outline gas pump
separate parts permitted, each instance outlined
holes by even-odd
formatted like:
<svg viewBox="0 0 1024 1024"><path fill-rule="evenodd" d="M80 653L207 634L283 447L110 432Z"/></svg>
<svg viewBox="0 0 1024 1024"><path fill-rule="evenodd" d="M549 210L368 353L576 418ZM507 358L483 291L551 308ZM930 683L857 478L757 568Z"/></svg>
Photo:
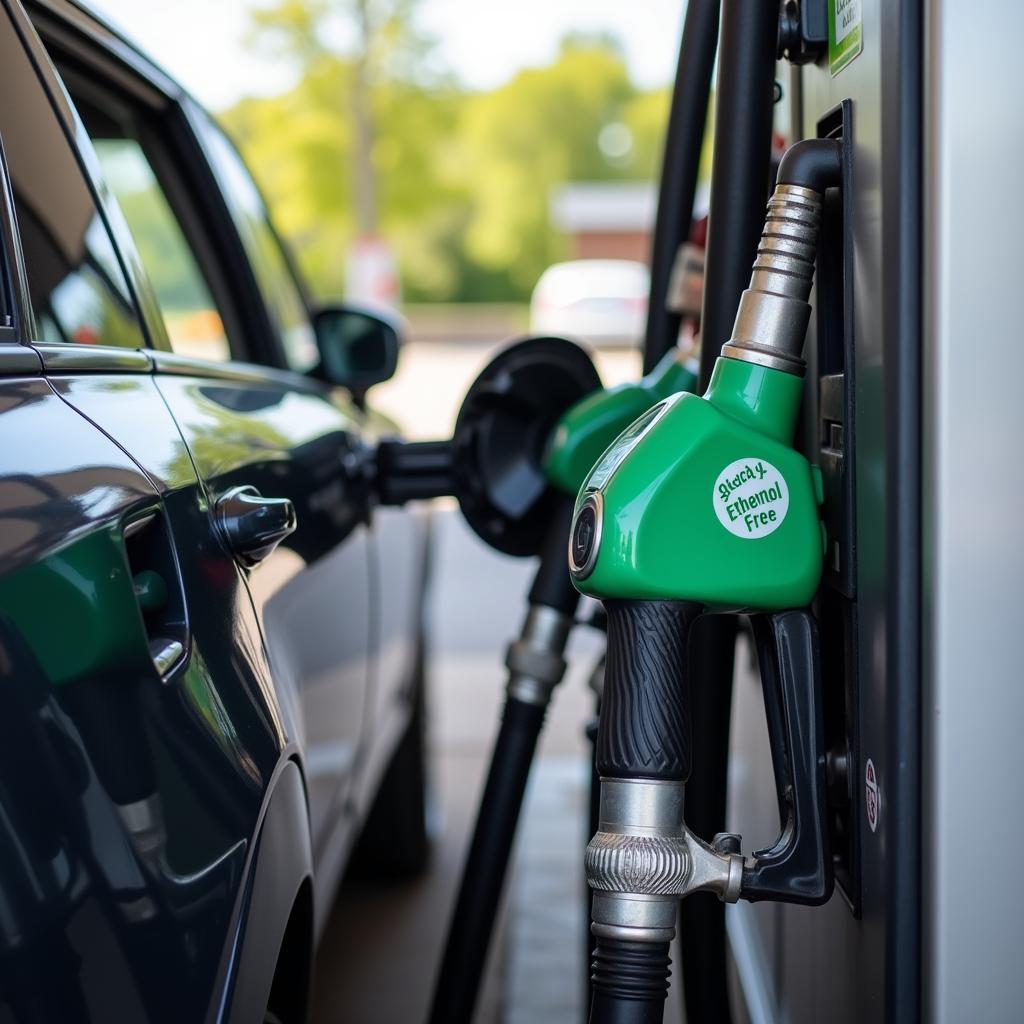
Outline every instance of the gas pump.
<svg viewBox="0 0 1024 1024"><path fill-rule="evenodd" d="M832 874L825 806L825 760L815 617L805 608L815 594L821 573L820 486L807 460L792 447L803 382L802 351L824 190L841 186L841 142L810 139L792 146L781 163L748 289L742 294L732 334L703 396L679 394L650 409L615 440L590 474L577 500L569 549L569 567L580 591L603 600L608 616L607 666L597 756L601 780L600 825L585 854L587 878L594 892L592 923L594 939L592 1024L660 1021L667 987L668 945L674 935L678 898L709 890L725 901L768 899L817 905L831 896ZM737 835L720 834L706 844L685 827L683 797L691 762L687 652L688 633L699 615L727 611L750 613L759 657L781 824L774 846L743 857Z"/></svg>

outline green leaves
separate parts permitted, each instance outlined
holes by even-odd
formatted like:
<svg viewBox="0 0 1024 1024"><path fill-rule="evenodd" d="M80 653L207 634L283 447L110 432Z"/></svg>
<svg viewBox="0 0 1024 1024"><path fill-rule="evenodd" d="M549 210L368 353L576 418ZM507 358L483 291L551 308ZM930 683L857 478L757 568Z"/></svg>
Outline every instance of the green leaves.
<svg viewBox="0 0 1024 1024"><path fill-rule="evenodd" d="M374 215L378 231L397 248L405 298L417 301L524 300L547 265L568 255L566 242L549 223L549 196L554 187L567 181L650 180L656 177L669 101L669 89L643 92L633 84L615 39L575 35L564 40L558 57L546 67L523 70L498 89L482 94L462 90L437 69L430 41L417 33L411 15L416 0L282 0L253 13L253 35L264 45L295 63L302 76L293 91L275 98L245 100L221 118L239 144L267 198L277 224L290 241L315 290L324 296L342 293L345 251L358 229L356 175L360 145L367 145L375 178ZM357 73L364 76L371 139L357 133L353 97Z"/></svg>

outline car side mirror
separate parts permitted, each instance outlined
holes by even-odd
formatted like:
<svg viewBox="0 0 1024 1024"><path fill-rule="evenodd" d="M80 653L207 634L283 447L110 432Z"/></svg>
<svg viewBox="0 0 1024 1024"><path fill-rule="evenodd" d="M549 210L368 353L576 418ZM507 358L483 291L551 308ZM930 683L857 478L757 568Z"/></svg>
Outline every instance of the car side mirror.
<svg viewBox="0 0 1024 1024"><path fill-rule="evenodd" d="M354 307L337 305L322 307L314 313L313 322L317 343L321 358L317 373L331 383L349 388L357 398L361 398L369 388L392 377L396 370L404 326L399 318Z"/></svg>

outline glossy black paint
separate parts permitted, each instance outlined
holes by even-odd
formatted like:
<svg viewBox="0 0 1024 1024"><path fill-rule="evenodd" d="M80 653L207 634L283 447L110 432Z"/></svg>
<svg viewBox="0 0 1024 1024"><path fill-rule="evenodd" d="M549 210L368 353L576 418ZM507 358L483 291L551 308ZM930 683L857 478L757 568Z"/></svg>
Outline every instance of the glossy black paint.
<svg viewBox="0 0 1024 1024"><path fill-rule="evenodd" d="M7 916L0 973L9 979L0 1018L19 1019L52 997L46 972L22 973L22 958L38 965L38 943L61 947L61 1021L116 1019L175 1021L204 1018L243 909L243 883L250 866L257 823L283 743L283 731L265 697L271 683L258 634L237 610L237 570L215 544L202 544L205 527L196 530L196 480L173 491L157 484L110 439L76 413L45 380L0 381L0 427L5 455L2 565L0 643L5 647L4 726L11 734L0 790L6 820L14 824L2 847L15 858L0 879L5 904L21 911ZM133 564L124 526L154 512L158 527L196 538L199 550L167 584L207 598L192 604L185 658L163 679L148 656L147 626L141 613L131 614ZM24 471L18 472L15 438L31 435L37 444L21 448ZM25 821L25 789L42 789ZM49 889L30 882L37 877L51 879Z"/></svg>
<svg viewBox="0 0 1024 1024"><path fill-rule="evenodd" d="M239 486L251 486L267 497L289 499L295 509L296 529L260 564L247 573L244 580L274 664L274 675L284 703L293 707L296 733L309 754L306 769L315 852L329 840L328 828L351 783L367 713L371 632L371 550L364 488L355 486L346 473L360 426L354 410L272 379L248 381L191 377L180 372L162 373L163 358L158 356L155 383L183 433L212 510L223 495ZM357 599L339 602L338 578L344 579L344 593Z"/></svg>

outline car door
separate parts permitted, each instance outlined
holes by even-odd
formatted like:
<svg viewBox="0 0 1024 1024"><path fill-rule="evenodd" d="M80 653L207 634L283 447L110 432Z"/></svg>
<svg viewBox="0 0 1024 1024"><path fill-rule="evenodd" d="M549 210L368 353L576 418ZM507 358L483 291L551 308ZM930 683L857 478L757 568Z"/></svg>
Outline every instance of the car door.
<svg viewBox="0 0 1024 1024"><path fill-rule="evenodd" d="M423 696L424 630L423 624L430 540L430 513L428 508L391 508L364 509L371 568L370 691L364 721L367 727L360 753L360 777L352 802L360 811L375 795L377 785L419 699ZM299 277L272 225L261 195L235 148L211 118L188 97L182 97L181 108L197 144L219 186L250 263L259 292L267 306L281 365L307 373L315 370L318 361L309 330L308 306ZM400 433L400 427L363 400L356 406L336 388L330 394L350 414L358 412L358 433L365 446ZM358 597L345 569L323 577L334 597ZM319 599L319 588L309 593L314 602ZM279 642L288 642L282 629ZM272 659L276 641L270 641Z"/></svg>
<svg viewBox="0 0 1024 1024"><path fill-rule="evenodd" d="M0 14L0 180L0 756L0 1020L205 1020L220 1011L250 893L245 884L269 790L287 741L288 724L275 699L257 621L239 571L215 534L187 447L154 382L137 280L125 267L101 209L33 61L24 17L4 6Z"/></svg>
<svg viewBox="0 0 1024 1024"><path fill-rule="evenodd" d="M82 39L77 47L66 36L49 44L65 85L95 149L104 179L124 209L175 352L153 352L155 384L183 433L212 519L223 520L242 488L259 513L261 499L288 499L296 511L296 528L274 550L255 560L251 551L235 548L269 654L279 701L292 710L304 768L318 873L334 876L353 834L356 809L349 800L358 774L361 745L370 725L370 645L375 613L374 570L364 486L351 470L364 416L344 393L303 374L319 359L304 300L288 273L276 273L272 290L254 274L252 259L284 261L261 206L247 218L235 215L228 201L259 203L244 170L227 184L215 178L175 96L121 67L114 77L107 52L99 55ZM265 232L247 243L240 229ZM278 369L252 364L255 358L281 364Z"/></svg>

